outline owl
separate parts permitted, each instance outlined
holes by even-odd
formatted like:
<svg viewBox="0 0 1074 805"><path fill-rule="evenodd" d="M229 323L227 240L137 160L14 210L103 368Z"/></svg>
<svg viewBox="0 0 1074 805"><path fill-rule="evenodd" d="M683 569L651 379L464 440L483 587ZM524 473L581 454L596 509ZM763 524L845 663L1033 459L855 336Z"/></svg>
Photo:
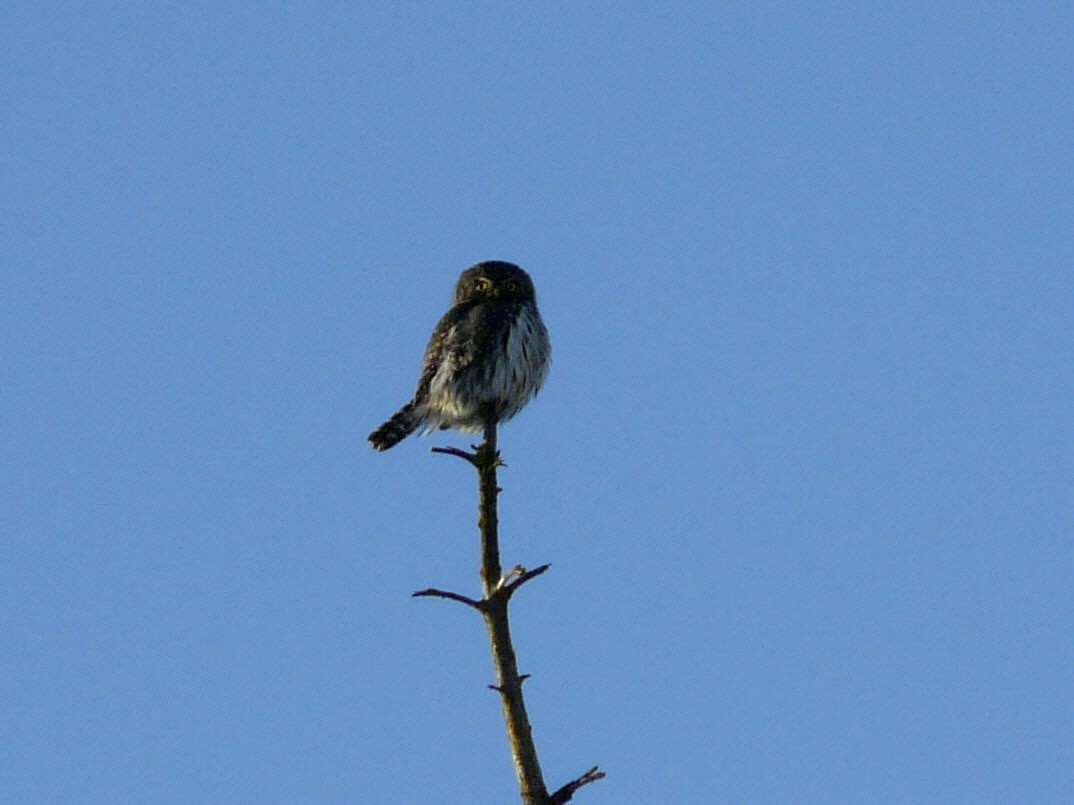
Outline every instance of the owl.
<svg viewBox="0 0 1074 805"><path fill-rule="evenodd" d="M537 307L534 285L528 274L515 264L499 261L484 261L464 271L455 286L453 304L434 329L425 352L421 374L413 399L367 437L375 450L387 450L421 427L424 432L452 428L468 433L480 432L487 424L507 422L540 390L549 369L551 348L547 332Z"/></svg>

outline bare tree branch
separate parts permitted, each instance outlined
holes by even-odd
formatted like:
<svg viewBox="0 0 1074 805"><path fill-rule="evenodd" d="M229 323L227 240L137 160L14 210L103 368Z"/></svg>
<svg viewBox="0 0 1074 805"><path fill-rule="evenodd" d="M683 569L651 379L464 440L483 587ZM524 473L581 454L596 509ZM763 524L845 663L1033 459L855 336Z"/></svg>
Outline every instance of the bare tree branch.
<svg viewBox="0 0 1074 805"><path fill-rule="evenodd" d="M488 416L484 442L474 447L472 453L456 448L433 448L433 452L456 456L465 460L477 469L479 480L479 526L481 541L481 571L483 598L479 601L457 593L431 588L414 593L414 597L438 597L460 602L481 612L489 633L496 683L488 686L499 693L523 805L556 805L569 801L579 788L605 776L596 766L550 795L544 781L522 693L522 684L530 675L519 673L508 620L508 605L512 595L523 584L547 571L551 565L545 564L530 571L518 564L505 576L502 571L499 549L497 499L500 489L497 484L497 468L503 465L497 447L497 432L495 418Z"/></svg>

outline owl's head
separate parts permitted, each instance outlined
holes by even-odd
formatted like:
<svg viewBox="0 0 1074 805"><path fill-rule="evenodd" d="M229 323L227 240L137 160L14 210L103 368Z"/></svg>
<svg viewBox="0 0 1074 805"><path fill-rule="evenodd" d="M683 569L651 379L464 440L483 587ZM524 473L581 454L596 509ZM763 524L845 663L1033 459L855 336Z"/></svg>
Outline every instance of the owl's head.
<svg viewBox="0 0 1074 805"><path fill-rule="evenodd" d="M483 261L473 266L462 273L456 286L454 296L454 303L478 300L493 300L503 302L535 302L535 290L531 279L528 274L517 265L501 261Z"/></svg>

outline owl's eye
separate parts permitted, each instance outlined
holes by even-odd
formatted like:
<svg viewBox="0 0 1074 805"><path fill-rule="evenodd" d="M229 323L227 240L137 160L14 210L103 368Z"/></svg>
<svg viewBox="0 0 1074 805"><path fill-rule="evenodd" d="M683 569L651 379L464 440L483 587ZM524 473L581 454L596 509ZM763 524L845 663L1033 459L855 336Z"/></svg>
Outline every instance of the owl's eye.
<svg viewBox="0 0 1074 805"><path fill-rule="evenodd" d="M508 280L506 283L506 289L510 292L514 292L518 291L519 287L519 283L514 280Z"/></svg>
<svg viewBox="0 0 1074 805"><path fill-rule="evenodd" d="M482 277L475 280L474 285L475 290L482 292L487 292L491 290L492 284L490 280Z"/></svg>

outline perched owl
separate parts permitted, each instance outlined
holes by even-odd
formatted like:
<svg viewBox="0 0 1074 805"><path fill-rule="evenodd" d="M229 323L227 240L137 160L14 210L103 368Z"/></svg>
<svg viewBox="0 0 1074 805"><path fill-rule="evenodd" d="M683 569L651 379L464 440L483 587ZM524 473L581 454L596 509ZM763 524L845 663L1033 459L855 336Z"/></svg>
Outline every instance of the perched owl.
<svg viewBox="0 0 1074 805"><path fill-rule="evenodd" d="M515 264L499 261L487 261L476 264L462 273L455 288L453 305L435 327L425 352L422 371L413 399L367 437L375 450L386 450L420 427L424 432L452 428L469 433L480 432L490 419L498 424L511 419L539 391L548 372L551 348L548 335L537 307L534 286L528 274Z"/></svg>

